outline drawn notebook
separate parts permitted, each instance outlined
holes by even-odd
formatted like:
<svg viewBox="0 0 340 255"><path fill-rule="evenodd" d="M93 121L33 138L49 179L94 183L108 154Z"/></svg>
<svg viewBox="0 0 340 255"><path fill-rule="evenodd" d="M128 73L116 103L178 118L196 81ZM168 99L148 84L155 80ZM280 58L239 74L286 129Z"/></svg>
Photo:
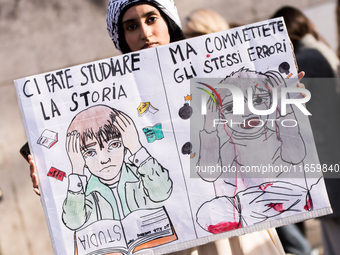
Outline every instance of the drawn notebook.
<svg viewBox="0 0 340 255"><path fill-rule="evenodd" d="M136 253L161 254L185 249L224 238L284 225L331 213L330 207L310 125L300 93L292 91L298 81L294 57L283 19L277 18L149 49L23 78L15 81L18 99L29 145L36 164L40 183L41 198L55 254L132 254Z"/></svg>

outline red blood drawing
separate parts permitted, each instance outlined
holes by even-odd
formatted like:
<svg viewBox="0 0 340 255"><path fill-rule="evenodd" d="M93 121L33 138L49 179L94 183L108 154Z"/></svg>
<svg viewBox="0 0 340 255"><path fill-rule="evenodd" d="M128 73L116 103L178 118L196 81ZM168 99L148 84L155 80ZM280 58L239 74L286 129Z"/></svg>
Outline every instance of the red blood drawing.
<svg viewBox="0 0 340 255"><path fill-rule="evenodd" d="M266 183L268 184L264 184L260 186L259 187L260 190L265 191L266 188L273 185L273 183Z"/></svg>
<svg viewBox="0 0 340 255"><path fill-rule="evenodd" d="M271 203L268 205L267 206L272 208L276 211L282 213L284 211L283 206L283 204L281 203Z"/></svg>
<svg viewBox="0 0 340 255"><path fill-rule="evenodd" d="M312 200L313 199L309 198L305 206L304 207L305 210L308 211L312 208L313 202L312 204Z"/></svg>
<svg viewBox="0 0 340 255"><path fill-rule="evenodd" d="M209 225L208 227L208 231L214 234L217 234L229 231L236 229L241 228L241 224L238 222L221 222L215 225Z"/></svg>

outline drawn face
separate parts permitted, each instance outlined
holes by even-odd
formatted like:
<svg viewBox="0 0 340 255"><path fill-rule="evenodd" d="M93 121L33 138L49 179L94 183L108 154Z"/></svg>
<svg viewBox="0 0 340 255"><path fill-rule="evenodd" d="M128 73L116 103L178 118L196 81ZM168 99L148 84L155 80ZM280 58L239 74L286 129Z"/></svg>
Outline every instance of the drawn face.
<svg viewBox="0 0 340 255"><path fill-rule="evenodd" d="M104 148L100 148L99 143L94 139L88 141L85 151L84 150L82 154L86 164L88 168L91 173L99 178L106 183L112 184L118 181L120 177L121 168L123 163L124 157L124 147L121 138L115 138L103 143Z"/></svg>
<svg viewBox="0 0 340 255"><path fill-rule="evenodd" d="M222 102L222 113L227 121L229 128L238 133L245 134L255 134L262 131L264 127L269 116L265 115L256 115L251 112L248 107L248 101L251 100L253 105L255 109L260 110L266 110L270 108L272 103L272 94L266 85L262 82L257 82L252 88L253 94L248 96L247 89L248 86L240 86L244 96L244 115L233 115L233 98L231 93L227 94L224 98Z"/></svg>
<svg viewBox="0 0 340 255"><path fill-rule="evenodd" d="M157 8L147 4L142 4L133 6L127 10L123 16L122 21L123 28L126 41L129 47L132 52L139 50L158 46L170 43L170 37L167 25Z"/></svg>

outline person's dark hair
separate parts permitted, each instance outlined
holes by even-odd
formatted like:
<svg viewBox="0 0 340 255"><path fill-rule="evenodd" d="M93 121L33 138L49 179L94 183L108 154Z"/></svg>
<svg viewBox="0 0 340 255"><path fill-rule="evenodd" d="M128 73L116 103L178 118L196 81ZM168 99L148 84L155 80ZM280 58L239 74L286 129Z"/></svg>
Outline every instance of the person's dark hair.
<svg viewBox="0 0 340 255"><path fill-rule="evenodd" d="M121 138L121 134L117 127L116 127L114 123L116 123L116 114L113 112L111 112L108 119L106 121L102 126L98 127L91 127L86 129L81 133L80 134L80 144L82 152L87 150L86 146L88 142L88 140L94 140L94 139L98 142L100 149L104 149L104 143L116 138Z"/></svg>
<svg viewBox="0 0 340 255"><path fill-rule="evenodd" d="M287 29L290 38L295 49L299 42L306 34L310 34L314 36L316 40L320 40L321 38L315 27L311 21L310 21L306 15L305 15L299 10L293 7L286 6L281 8L274 14L272 18L281 17L281 15L284 19Z"/></svg>
<svg viewBox="0 0 340 255"><path fill-rule="evenodd" d="M185 39L185 36L181 28L171 19L159 8L154 3L145 1L146 2L140 1L133 4L129 5L124 9L122 11L119 18L118 24L119 46L123 54L127 53L131 52L131 51L125 39L124 30L122 24L122 16L123 18L125 12L131 7L135 5L146 4L150 5L156 8L160 13L162 17L165 21L167 25L170 37L170 42L174 42L179 41Z"/></svg>
<svg viewBox="0 0 340 255"><path fill-rule="evenodd" d="M112 139L117 138L121 138L121 134L116 126L117 110L108 106L102 105L97 105L88 108L80 112L74 117L69 126L67 133L69 134L76 131L80 135L79 138L80 147L82 151L86 150L86 146L89 140L96 140L98 143L101 149L104 147L104 142L107 142Z"/></svg>

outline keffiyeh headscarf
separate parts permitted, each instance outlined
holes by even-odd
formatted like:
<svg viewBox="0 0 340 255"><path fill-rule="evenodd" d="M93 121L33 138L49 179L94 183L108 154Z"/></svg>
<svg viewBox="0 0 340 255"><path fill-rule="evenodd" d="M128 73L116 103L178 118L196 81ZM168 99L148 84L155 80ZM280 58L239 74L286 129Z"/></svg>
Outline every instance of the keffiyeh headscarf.
<svg viewBox="0 0 340 255"><path fill-rule="evenodd" d="M106 18L107 24L107 29L109 34L117 49L122 53L128 53L123 49L127 46L121 44L126 44L125 39L119 38L123 35L122 31L119 31L119 24L122 20L122 16L128 8L136 4L143 3L149 4L155 6L162 13L166 15L168 19L174 23L175 29L177 31L170 31L174 29L168 24L170 36L171 38L171 32L175 34L179 31L182 33L181 28L181 24L180 19L178 15L176 7L173 0L110 0L108 6ZM182 38L178 39L184 39L184 34Z"/></svg>

